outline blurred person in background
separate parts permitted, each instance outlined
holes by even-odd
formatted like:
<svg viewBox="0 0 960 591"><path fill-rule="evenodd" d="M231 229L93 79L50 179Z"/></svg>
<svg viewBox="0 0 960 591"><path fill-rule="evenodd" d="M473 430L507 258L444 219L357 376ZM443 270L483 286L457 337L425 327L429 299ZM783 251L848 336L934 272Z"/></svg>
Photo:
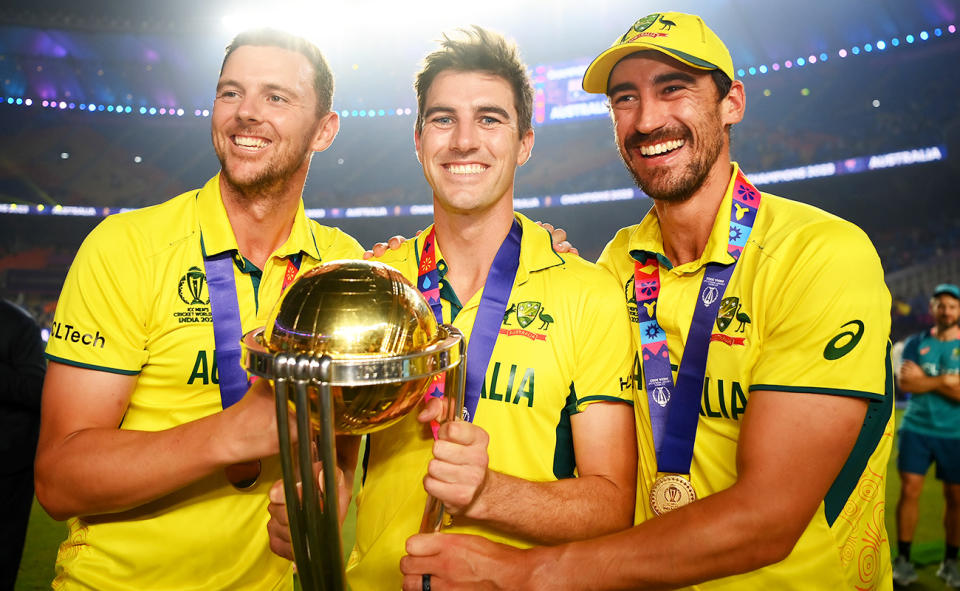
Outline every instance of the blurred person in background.
<svg viewBox="0 0 960 591"><path fill-rule="evenodd" d="M0 459L0 505L4 510L4 517L0 521L0 591L13 589L22 553L33 497L33 467L40 421L41 393L45 369L40 328L29 313L3 298L0 302Z"/></svg>
<svg viewBox="0 0 960 591"><path fill-rule="evenodd" d="M932 463L936 465L935 477L942 481L945 500L944 522L946 545L945 556L936 574L952 587L960 587L960 571L956 562L960 545L960 374L960 288L952 284L941 284L935 287L929 306L935 324L932 328L911 336L905 342L898 377L898 386L911 394L899 428L899 453L897 463L901 481L901 489L897 509L898 554L893 567L894 582L901 586L908 586L919 577L910 558L911 545L918 522L919 502L926 474Z"/></svg>

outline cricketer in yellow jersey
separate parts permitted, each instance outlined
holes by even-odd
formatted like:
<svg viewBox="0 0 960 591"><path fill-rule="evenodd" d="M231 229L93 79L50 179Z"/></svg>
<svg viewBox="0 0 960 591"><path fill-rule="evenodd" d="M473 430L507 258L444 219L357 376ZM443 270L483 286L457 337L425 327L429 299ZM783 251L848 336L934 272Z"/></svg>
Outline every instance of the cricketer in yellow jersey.
<svg viewBox="0 0 960 591"><path fill-rule="evenodd" d="M225 371L214 335L220 322L212 322L209 258L227 253L225 277L233 281L238 334L262 326L287 281L326 260L361 257L360 244L338 230L321 226L305 217L301 194L313 152L327 149L338 131L338 115L330 110L333 86L331 71L317 48L301 39L271 30L242 33L229 45L218 84L212 119L212 138L222 171L198 191L188 192L160 205L107 218L85 241L70 271L58 307L47 352L50 363L44 388L41 432L36 464L36 495L53 518L68 519L69 536L59 549L55 589L293 589L291 564L269 552L265 493L278 475L275 407L268 381L257 382L247 393L243 375L236 405L221 399ZM250 478L255 475L259 459L263 473L255 484L241 490L228 481L227 468L244 462Z"/></svg>
<svg viewBox="0 0 960 591"><path fill-rule="evenodd" d="M520 589L624 589L667 588L728 589L891 588L890 551L883 520L885 475L892 439L892 384L888 357L889 299L877 253L861 229L820 210L756 191L730 159L729 127L741 120L746 105L743 84L733 79L732 59L722 41L695 15L659 12L638 20L587 68L583 88L609 96L616 140L626 166L655 204L640 224L620 231L599 260L619 277L633 325L640 461L636 527L604 538L521 551L470 536L422 535L408 541L409 556L402 561L408 589L417 589L416 575L426 572L455 588ZM692 457L684 470L664 470L669 460L650 434L665 426L669 434L692 445ZM688 410L693 432L682 432L655 407ZM701 346L706 350L699 373L686 353ZM666 376L660 376L655 359L666 354ZM694 386L670 394L676 379ZM702 324L690 321L700 310L709 310Z"/></svg>
<svg viewBox="0 0 960 591"><path fill-rule="evenodd" d="M555 253L546 232L513 211L514 170L528 159L533 145L532 90L526 68L511 45L499 36L476 27L460 39L445 38L440 49L428 56L417 80L419 115L415 138L417 153L434 196L434 225L421 236L381 258L415 281L425 252L436 259L443 319L463 329L472 347L482 338L474 321L489 292L507 290L509 304L495 315L491 362L482 370L474 423L461 421L441 425L435 442L427 422L439 408L435 399L419 417L408 417L398 425L369 436L365 480L358 502L357 542L347 571L353 590L398 588L404 580L399 568L406 538L418 530L428 492L441 500L452 517L452 531L475 532L510 544L555 543L619 530L632 524L636 463L628 325L618 287L610 274L574 256ZM271 543L278 552L291 556L281 485L271 491ZM494 279L501 245L520 231L517 275L503 284ZM430 586L429 577L419 574L416 585Z"/></svg>

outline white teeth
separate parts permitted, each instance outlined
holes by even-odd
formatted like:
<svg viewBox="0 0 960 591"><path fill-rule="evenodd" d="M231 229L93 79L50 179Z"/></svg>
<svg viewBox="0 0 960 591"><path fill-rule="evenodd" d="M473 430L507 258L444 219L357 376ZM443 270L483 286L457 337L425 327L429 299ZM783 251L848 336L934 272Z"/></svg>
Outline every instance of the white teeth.
<svg viewBox="0 0 960 591"><path fill-rule="evenodd" d="M643 156L652 156L657 155L674 150L685 144L684 140L674 140L657 144L650 146L641 146L640 151Z"/></svg>
<svg viewBox="0 0 960 591"><path fill-rule="evenodd" d="M246 147L261 148L267 145L267 142L259 138L246 136L234 136L234 140L235 144L239 146Z"/></svg>
<svg viewBox="0 0 960 591"><path fill-rule="evenodd" d="M448 171L454 174L478 174L484 171L487 168L481 164L450 164L446 166Z"/></svg>

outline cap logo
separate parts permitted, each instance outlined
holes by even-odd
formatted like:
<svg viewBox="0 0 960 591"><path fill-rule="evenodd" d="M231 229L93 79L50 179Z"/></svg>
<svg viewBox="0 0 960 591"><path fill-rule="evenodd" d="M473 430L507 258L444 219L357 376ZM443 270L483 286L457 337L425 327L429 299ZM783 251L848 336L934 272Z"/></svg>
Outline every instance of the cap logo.
<svg viewBox="0 0 960 591"><path fill-rule="evenodd" d="M636 33L642 33L656 22L662 16L658 13L654 13L637 20L620 39L620 43L628 43L640 37L640 35L636 35Z"/></svg>

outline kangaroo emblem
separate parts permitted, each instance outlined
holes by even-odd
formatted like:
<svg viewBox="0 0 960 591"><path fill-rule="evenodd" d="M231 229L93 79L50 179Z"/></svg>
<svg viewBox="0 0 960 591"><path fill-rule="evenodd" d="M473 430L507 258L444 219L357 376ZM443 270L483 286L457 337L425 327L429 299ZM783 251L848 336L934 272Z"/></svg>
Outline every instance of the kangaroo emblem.
<svg viewBox="0 0 960 591"><path fill-rule="evenodd" d="M502 325L506 326L509 325L509 318L510 314L516 312L516 304L512 304L504 313L503 318Z"/></svg>

